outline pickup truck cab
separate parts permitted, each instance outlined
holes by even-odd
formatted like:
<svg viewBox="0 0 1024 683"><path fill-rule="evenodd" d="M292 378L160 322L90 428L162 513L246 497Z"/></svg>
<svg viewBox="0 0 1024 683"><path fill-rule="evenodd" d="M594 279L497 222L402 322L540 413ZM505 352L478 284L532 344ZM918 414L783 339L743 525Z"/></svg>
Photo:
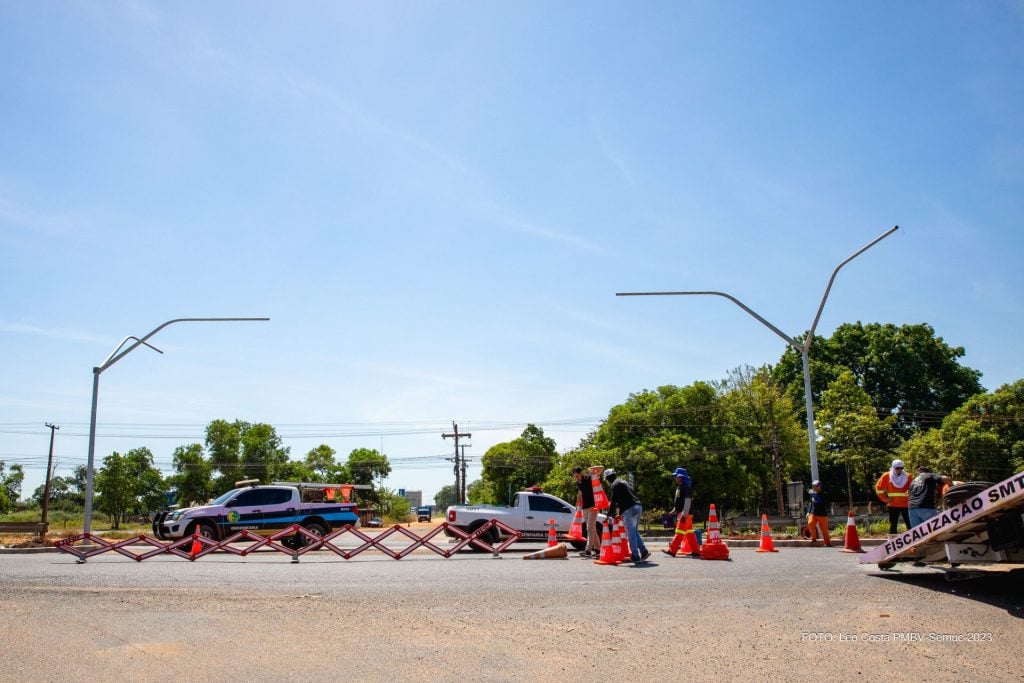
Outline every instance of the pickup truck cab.
<svg viewBox="0 0 1024 683"><path fill-rule="evenodd" d="M340 488L336 485L305 484L291 485L258 485L257 480L236 481L236 487L203 506L160 512L153 523L153 530L158 537L167 540L174 540L197 533L212 540L222 540L241 530L247 530L260 535L271 535L293 524L299 524L315 535L321 536L346 525L358 526L359 513L356 503L330 501L324 492Z"/></svg>
<svg viewBox="0 0 1024 683"><path fill-rule="evenodd" d="M554 518L557 536L562 537L568 533L576 508L560 498L543 492L538 489L529 489L515 493L511 506L451 506L447 508L446 519L449 524L467 532L473 532L489 520L495 519L520 532L523 540L546 540L548 536L548 521ZM498 541L505 536L496 529L491 529L483 539L491 543ZM571 545L579 549L585 548L585 541L570 540ZM455 537L446 528L446 536ZM586 534L585 525L582 533Z"/></svg>

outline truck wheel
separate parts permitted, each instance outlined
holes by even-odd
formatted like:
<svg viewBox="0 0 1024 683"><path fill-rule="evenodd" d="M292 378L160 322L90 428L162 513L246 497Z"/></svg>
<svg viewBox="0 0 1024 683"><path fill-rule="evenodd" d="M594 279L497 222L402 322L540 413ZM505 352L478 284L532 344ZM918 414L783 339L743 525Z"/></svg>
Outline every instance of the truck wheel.
<svg viewBox="0 0 1024 683"><path fill-rule="evenodd" d="M478 537L480 541L494 545L498 540L497 530L493 527ZM470 533L474 533L487 522L481 522L474 525L467 530ZM471 543L466 547L473 552L485 552Z"/></svg>
<svg viewBox="0 0 1024 683"><path fill-rule="evenodd" d="M317 522L310 522L302 525L305 529L318 538L321 538L327 534L327 529L321 524ZM302 546L312 543L305 537L297 536L297 539Z"/></svg>
<svg viewBox="0 0 1024 683"><path fill-rule="evenodd" d="M214 541L218 540L216 527L208 522L201 522L197 524L196 529L200 536Z"/></svg>
<svg viewBox="0 0 1024 683"><path fill-rule="evenodd" d="M304 524L303 527L312 534L317 537L320 538L326 535L327 531L325 527L321 524L317 522L309 522L311 523Z"/></svg>

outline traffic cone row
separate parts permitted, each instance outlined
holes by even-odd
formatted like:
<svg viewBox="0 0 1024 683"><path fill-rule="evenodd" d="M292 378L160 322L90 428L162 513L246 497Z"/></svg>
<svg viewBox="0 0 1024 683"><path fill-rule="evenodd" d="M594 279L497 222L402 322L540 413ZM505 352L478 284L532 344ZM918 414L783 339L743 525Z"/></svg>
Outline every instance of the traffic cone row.
<svg viewBox="0 0 1024 683"><path fill-rule="evenodd" d="M767 552L779 552L775 548L771 536L766 514L762 514L761 535L760 546L756 552L762 553Z"/></svg>
<svg viewBox="0 0 1024 683"><path fill-rule="evenodd" d="M594 564L605 565L616 565L621 562L617 559L617 551L613 548L611 527L615 525L609 517L604 526L602 533L602 540L600 553L598 559L594 561Z"/></svg>
<svg viewBox="0 0 1024 683"><path fill-rule="evenodd" d="M548 530L547 547L555 547L558 543L557 539L556 526L555 520L551 518L548 523Z"/></svg>
<svg viewBox="0 0 1024 683"><path fill-rule="evenodd" d="M729 560L729 552L728 547L721 539L718 523L717 512L713 503L710 508L707 533L707 537L704 543L700 548L700 556L702 560Z"/></svg>
<svg viewBox="0 0 1024 683"><path fill-rule="evenodd" d="M576 506L575 513L569 531L566 537L572 540L581 541L585 540L583 534L583 521L582 510L580 506Z"/></svg>
<svg viewBox="0 0 1024 683"><path fill-rule="evenodd" d="M847 525L844 540L844 548L839 550L839 552L852 553L861 553L865 552L861 547L859 536L856 526L853 512L849 512Z"/></svg>

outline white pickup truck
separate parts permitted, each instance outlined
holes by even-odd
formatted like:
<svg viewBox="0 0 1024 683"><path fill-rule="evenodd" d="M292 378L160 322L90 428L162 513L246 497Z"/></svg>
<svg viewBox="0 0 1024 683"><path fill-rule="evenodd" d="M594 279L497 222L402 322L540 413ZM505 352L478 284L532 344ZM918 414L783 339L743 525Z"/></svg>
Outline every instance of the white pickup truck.
<svg viewBox="0 0 1024 683"><path fill-rule="evenodd" d="M585 541L575 541L564 538L573 520L576 507L555 496L534 489L517 492L514 496L511 506L458 505L447 507L445 520L451 525L468 532L473 532L488 521L495 519L520 532L523 540L547 540L549 520L554 519L557 535L578 549L585 548ZM504 537L497 528L493 528L481 539L493 544ZM603 518L599 516L599 533ZM446 528L446 535L454 537ZM583 534L588 533L584 524Z"/></svg>

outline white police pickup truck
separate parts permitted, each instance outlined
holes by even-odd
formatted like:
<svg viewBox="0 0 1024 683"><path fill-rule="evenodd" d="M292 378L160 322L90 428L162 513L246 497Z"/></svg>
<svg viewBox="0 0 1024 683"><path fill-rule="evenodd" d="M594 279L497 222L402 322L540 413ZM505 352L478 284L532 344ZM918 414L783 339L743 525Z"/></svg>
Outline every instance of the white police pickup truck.
<svg viewBox="0 0 1024 683"><path fill-rule="evenodd" d="M511 506L458 505L447 507L446 520L450 525L471 533L490 520L495 519L520 532L522 540L547 540L549 520L554 519L557 536L564 541L573 519L576 508L560 498L543 492L537 487L515 493ZM493 544L507 536L496 528L492 528L480 539ZM574 548L583 549L587 542L568 540ZM445 528L445 534L450 537L456 536ZM601 523L603 516L599 516L599 534ZM588 533L584 523L583 534Z"/></svg>
<svg viewBox="0 0 1024 683"><path fill-rule="evenodd" d="M340 485L306 484L288 484L258 485L258 479L235 482L236 487L206 505L158 513L153 523L154 533L161 539L174 540L197 533L212 540L221 540L243 530L262 535L270 535L298 523L315 536L322 536L334 529L348 525L359 526L359 511L356 503L341 501ZM291 539L296 542L304 539Z"/></svg>

